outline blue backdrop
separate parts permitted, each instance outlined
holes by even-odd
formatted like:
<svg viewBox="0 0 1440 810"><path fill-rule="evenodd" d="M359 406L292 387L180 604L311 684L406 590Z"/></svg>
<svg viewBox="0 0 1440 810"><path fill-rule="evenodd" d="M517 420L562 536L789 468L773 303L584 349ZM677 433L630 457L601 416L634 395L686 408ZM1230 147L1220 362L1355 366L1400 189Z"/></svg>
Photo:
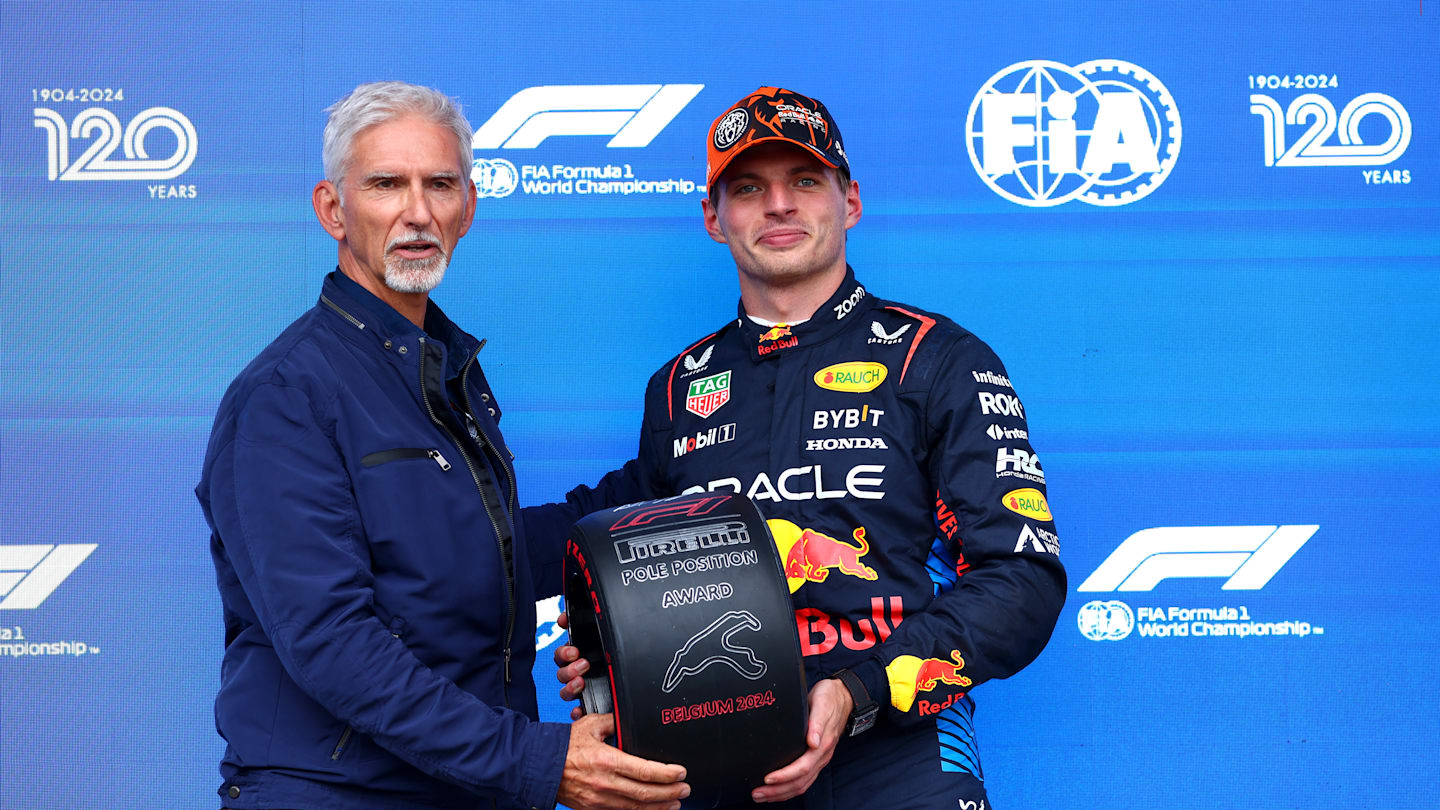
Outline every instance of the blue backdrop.
<svg viewBox="0 0 1440 810"><path fill-rule="evenodd" d="M757 85L780 84L823 99L840 123L866 208L848 257L875 293L946 313L996 348L1024 399L1057 518L1073 592L1048 650L1021 675L976 690L988 785L997 807L1421 807L1435 792L1427 764L1440 714L1427 674L1440 658L1433 502L1440 491L1440 281L1437 12L1418 1L1153 3L1125 2L648 4L4 3L0 8L4 244L0 291L0 809L213 806L221 744L210 716L223 640L205 527L192 493L218 397L241 366L313 301L336 250L310 212L326 106L362 81L395 78L436 86L461 99L477 129L478 219L436 297L457 321L490 342L485 369L503 401L525 502L542 502L623 462L634 449L644 381L658 365L734 313L734 264L701 230L705 131L713 118ZM543 621L536 643L559 638ZM554 676L541 664L542 699Z"/></svg>

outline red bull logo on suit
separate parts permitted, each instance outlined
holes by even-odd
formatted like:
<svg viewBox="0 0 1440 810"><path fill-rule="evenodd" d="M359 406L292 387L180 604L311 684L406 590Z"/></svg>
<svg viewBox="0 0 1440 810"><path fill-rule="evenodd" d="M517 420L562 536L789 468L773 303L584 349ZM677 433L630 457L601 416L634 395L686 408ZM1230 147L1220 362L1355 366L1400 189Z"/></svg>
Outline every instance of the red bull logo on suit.
<svg viewBox="0 0 1440 810"><path fill-rule="evenodd" d="M913 706L922 715L936 714L964 696L964 689L972 685L974 681L960 673L966 665L959 650L951 650L950 660L902 655L891 661L886 668L891 690L891 703L898 711L909 712ZM920 693L933 691L943 685L960 688L941 701L932 701L919 698Z"/></svg>

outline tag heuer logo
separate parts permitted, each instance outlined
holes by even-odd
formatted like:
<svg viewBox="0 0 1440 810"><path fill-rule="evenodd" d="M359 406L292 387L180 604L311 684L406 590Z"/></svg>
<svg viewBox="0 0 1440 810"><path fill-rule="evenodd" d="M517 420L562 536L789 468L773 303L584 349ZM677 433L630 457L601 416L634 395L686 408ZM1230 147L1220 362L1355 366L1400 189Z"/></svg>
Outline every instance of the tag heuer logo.
<svg viewBox="0 0 1440 810"><path fill-rule="evenodd" d="M731 370L695 380L689 384L686 401L686 410L703 418L707 418L730 400Z"/></svg>

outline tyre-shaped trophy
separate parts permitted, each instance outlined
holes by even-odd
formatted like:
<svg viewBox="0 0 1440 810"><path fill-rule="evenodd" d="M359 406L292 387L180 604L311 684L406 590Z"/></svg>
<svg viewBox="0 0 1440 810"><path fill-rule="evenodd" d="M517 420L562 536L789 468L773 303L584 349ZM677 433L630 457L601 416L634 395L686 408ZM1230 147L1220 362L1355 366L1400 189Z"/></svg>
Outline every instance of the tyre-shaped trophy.
<svg viewBox="0 0 1440 810"><path fill-rule="evenodd" d="M583 696L586 713L615 712L617 747L639 757L684 765L693 792L687 806L701 807L742 800L770 772L792 762L806 750L807 688L789 592L780 558L763 517L749 498L730 493L701 493L630 505L591 514L577 523L567 538L564 579L571 641L590 664Z"/></svg>

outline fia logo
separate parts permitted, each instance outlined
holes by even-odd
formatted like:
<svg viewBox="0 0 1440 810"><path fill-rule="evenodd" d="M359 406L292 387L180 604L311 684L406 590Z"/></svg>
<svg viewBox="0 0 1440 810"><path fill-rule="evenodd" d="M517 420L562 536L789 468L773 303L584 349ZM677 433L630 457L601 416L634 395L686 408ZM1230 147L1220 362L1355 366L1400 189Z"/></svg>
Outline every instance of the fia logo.
<svg viewBox="0 0 1440 810"><path fill-rule="evenodd" d="M1093 641L1117 641L1128 637L1135 628L1135 614L1128 604L1120 601L1097 601L1088 602L1077 611L1077 624L1082 635Z"/></svg>
<svg viewBox="0 0 1440 810"><path fill-rule="evenodd" d="M57 545L0 545L0 610L36 609L97 548L97 544L61 544Z"/></svg>
<svg viewBox="0 0 1440 810"><path fill-rule="evenodd" d="M48 180L163 180L177 177L188 169L197 155L198 139L194 126L185 115L169 107L154 107L143 110L123 126L115 114L101 106L80 111L68 125L61 114L49 108L34 108L34 125L46 134ZM165 158L151 158L146 146L147 135L156 129L168 130L176 140L174 152ZM71 139L94 139L72 162ZM123 150L124 159L111 158L117 149Z"/></svg>
<svg viewBox="0 0 1440 810"><path fill-rule="evenodd" d="M1405 107L1392 97L1382 93L1366 93L1353 98L1338 114L1332 102L1316 92L1299 95L1282 111L1280 104L1269 95L1255 94L1250 95L1250 112L1262 119L1265 167L1325 166L1329 167L1386 165L1398 159L1407 149L1411 139L1411 120ZM1384 141L1366 144L1362 138L1362 123L1368 116L1380 116L1388 125ZM1308 123L1308 127L1286 148L1287 126L1300 127ZM1336 137L1340 143L1326 143Z"/></svg>
<svg viewBox="0 0 1440 810"><path fill-rule="evenodd" d="M1077 199L1094 206L1121 206L1138 200L1153 192L1169 176L1181 147L1181 121L1174 99L1158 78L1139 66L1118 60L1092 60L1072 67L1054 61L1032 60L1010 65L989 78L971 103L966 125L966 143L972 163L984 182L1000 196L1027 207L1051 207Z"/></svg>
<svg viewBox="0 0 1440 810"><path fill-rule="evenodd" d="M698 84L637 84L633 85L552 85L529 87L514 94L474 133L472 149L533 149L552 136L613 136L607 144L608 148L639 148L647 146L705 86Z"/></svg>
<svg viewBox="0 0 1440 810"><path fill-rule="evenodd" d="M508 196L519 186L519 173L515 165L507 160L499 158L474 158L472 166L471 178L475 185L478 198L496 198Z"/></svg>

